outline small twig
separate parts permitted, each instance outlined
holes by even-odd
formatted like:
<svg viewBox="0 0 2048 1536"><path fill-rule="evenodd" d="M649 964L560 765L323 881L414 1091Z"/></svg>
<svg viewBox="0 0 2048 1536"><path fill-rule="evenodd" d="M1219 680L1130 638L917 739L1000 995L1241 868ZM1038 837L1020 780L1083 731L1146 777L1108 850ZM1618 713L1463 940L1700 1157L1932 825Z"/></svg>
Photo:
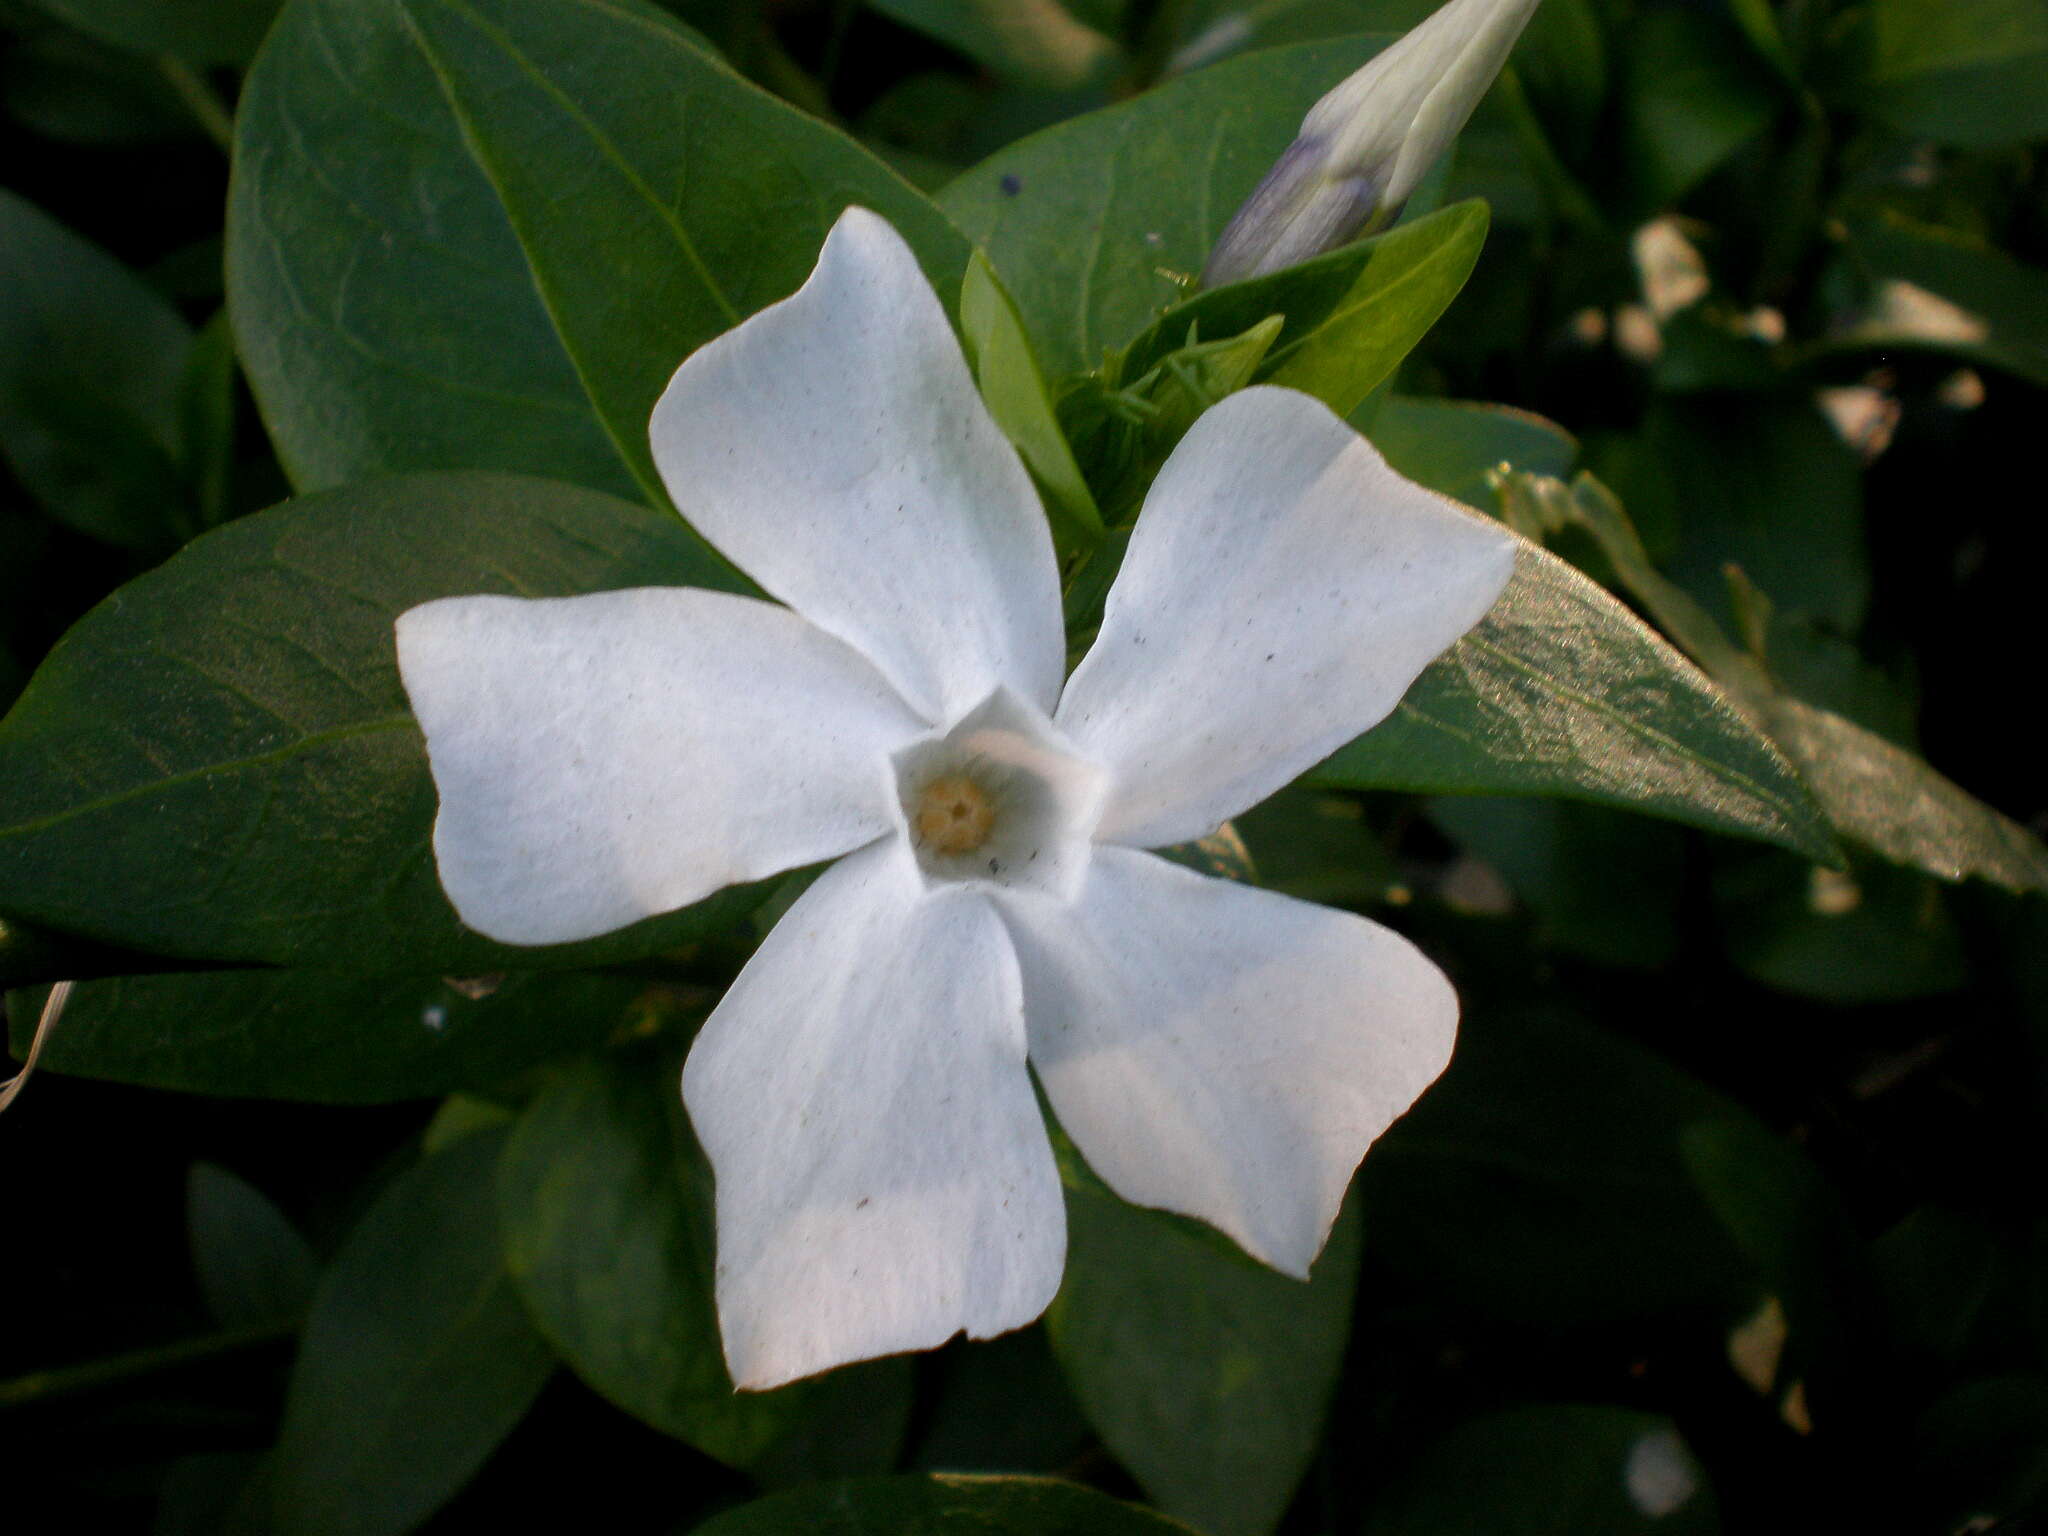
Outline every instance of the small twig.
<svg viewBox="0 0 2048 1536"><path fill-rule="evenodd" d="M74 987L74 982L66 979L53 986L46 1000L21 1071L0 1084L0 1112L4 1112L20 1094L36 1067L41 1050L62 1014Z"/></svg>
<svg viewBox="0 0 2048 1536"><path fill-rule="evenodd" d="M207 1360L221 1355L290 1338L296 1331L296 1323L279 1322L203 1335L82 1364L36 1372L0 1382L0 1409L22 1407L51 1398L84 1392Z"/></svg>
<svg viewBox="0 0 2048 1536"><path fill-rule="evenodd" d="M232 114L219 95L198 72L173 55L163 54L155 60L159 72L175 93L209 135L223 151L232 151L234 129Z"/></svg>

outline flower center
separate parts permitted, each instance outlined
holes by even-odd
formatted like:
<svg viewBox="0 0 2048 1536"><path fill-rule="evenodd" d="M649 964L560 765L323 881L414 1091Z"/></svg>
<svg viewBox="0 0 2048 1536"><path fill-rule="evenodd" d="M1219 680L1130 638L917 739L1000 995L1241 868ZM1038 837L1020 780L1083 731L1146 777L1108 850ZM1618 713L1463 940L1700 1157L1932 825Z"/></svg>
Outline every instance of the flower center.
<svg viewBox="0 0 2048 1536"><path fill-rule="evenodd" d="M892 756L903 833L927 884L968 883L1032 889L1071 897L1084 873L1105 787L1103 769L1078 755L1042 710L1000 687L990 697L949 728L908 745Z"/></svg>
<svg viewBox="0 0 2048 1536"><path fill-rule="evenodd" d="M931 781L922 791L912 823L919 844L942 855L955 856L974 852L987 842L995 820L995 811L987 794L965 773L944 775Z"/></svg>

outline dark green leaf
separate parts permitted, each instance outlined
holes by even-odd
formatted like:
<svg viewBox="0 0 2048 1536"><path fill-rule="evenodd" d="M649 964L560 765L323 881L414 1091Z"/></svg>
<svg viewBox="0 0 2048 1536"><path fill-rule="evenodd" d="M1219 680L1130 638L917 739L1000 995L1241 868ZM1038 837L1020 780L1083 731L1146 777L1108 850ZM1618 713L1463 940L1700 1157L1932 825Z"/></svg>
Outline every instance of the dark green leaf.
<svg viewBox="0 0 2048 1536"><path fill-rule="evenodd" d="M1863 323L1828 343L1828 351L1851 345L1867 349L1930 348L2003 369L2048 386L2048 274L1964 233L1915 220L1883 208L1849 222L1851 250L1871 278L1881 281L1903 281L1940 296L1964 312L1935 335L1917 333L1880 309Z"/></svg>
<svg viewBox="0 0 2048 1536"><path fill-rule="evenodd" d="M0 188L0 451L21 481L53 516L96 538L139 549L166 544L185 495L177 465L181 381L193 346L192 333L175 310L111 257L6 190Z"/></svg>
<svg viewBox="0 0 2048 1536"><path fill-rule="evenodd" d="M1119 56L1110 39L1079 20L1057 0L990 4L985 0L867 0L874 9L952 46L1005 79L1050 89L1070 89L1105 71Z"/></svg>
<svg viewBox="0 0 2048 1536"><path fill-rule="evenodd" d="M1870 576L1863 526L1862 467L1857 456L1804 396L1778 394L1666 403L1647 422L1644 443L1672 484L1681 519L1679 543L1667 565L1670 575L1716 612L1724 608L1725 567L1733 561L1782 608L1818 616L1845 633L1854 633L1867 607Z"/></svg>
<svg viewBox="0 0 2048 1536"><path fill-rule="evenodd" d="M1700 1121L1687 1127L1680 1139L1684 1160L1703 1196L1750 1261L1765 1288L1782 1299L1794 1342L1812 1359L1841 1365L1854 1332L1871 1321L1872 1297L1865 1250L1840 1199L1815 1164L1800 1150L1752 1120L1731 1118Z"/></svg>
<svg viewBox="0 0 2048 1536"><path fill-rule="evenodd" d="M1720 1529L1714 1496L1697 1461L1668 1419L1613 1406L1559 1405L1517 1408L1468 1421L1429 1448L1374 1508L1363 1529L1366 1536L1662 1536L1706 1536Z"/></svg>
<svg viewBox="0 0 2048 1536"><path fill-rule="evenodd" d="M1630 177L1629 202L1634 212L1645 217L1666 208L1768 125L1778 105L1776 85L1766 65L1724 19L1702 8L1646 5L1636 11L1616 50L1623 67L1624 110L1621 148Z"/></svg>
<svg viewBox="0 0 2048 1536"><path fill-rule="evenodd" d="M1963 145L2015 144L2048 134L2048 94L2040 88L2048 63L2048 11L2035 0L1871 0L1864 34L1854 38L1867 51L1852 96L1857 103L1909 133Z"/></svg>
<svg viewBox="0 0 2048 1536"><path fill-rule="evenodd" d="M199 1162L189 1170L186 1188L187 1228L194 1269L209 1311L223 1328L236 1329L297 1324L307 1312L318 1277L318 1265L309 1244L271 1200L241 1178L215 1164Z"/></svg>
<svg viewBox="0 0 2048 1536"><path fill-rule="evenodd" d="M276 1527L287 1536L397 1536L414 1528L464 1483L525 1413L553 1367L553 1355L529 1322L502 1265L492 1178L504 1136L487 1131L399 1175L350 1234L321 1280L291 1383L275 1463Z"/></svg>
<svg viewBox="0 0 2048 1536"><path fill-rule="evenodd" d="M1480 510L1491 511L1496 500L1487 477L1503 466L1560 477L1569 471L1577 456L1577 444L1570 434L1544 418L1506 406L1393 395L1379 403L1366 433L1392 466L1407 477Z"/></svg>
<svg viewBox="0 0 2048 1536"><path fill-rule="evenodd" d="M799 1530L807 1536L1194 1536L1187 1526L1076 1485L1042 1478L947 1475L915 1475L825 1484L784 1493L732 1510L696 1528L694 1536L786 1536Z"/></svg>
<svg viewBox="0 0 2048 1536"><path fill-rule="evenodd" d="M1548 1328L1578 1320L1643 1316L1690 1307L1735 1304L1752 1293L1753 1279L1739 1252L1699 1196L1680 1151L1689 1125L1741 1114L1707 1087L1631 1041L1564 1018L1468 1015L1447 1074L1374 1147L1358 1176L1368 1249L1413 1274L1430 1289L1487 1313Z"/></svg>
<svg viewBox="0 0 2048 1536"><path fill-rule="evenodd" d="M1538 918L1538 935L1546 944L1611 965L1655 969L1669 962L1677 948L1679 905L1684 873L1684 843L1676 828L1652 824L1600 807L1560 800L1465 797L1436 801L1430 818L1463 848L1491 865Z"/></svg>
<svg viewBox="0 0 2048 1536"><path fill-rule="evenodd" d="M1715 861L1714 903L1729 956L1743 972L1781 990L1843 1004L1895 1001L1941 994L1964 986L1969 976L1960 931L1947 909L1942 890L1930 878L1911 870L1861 860L1848 871L1830 870L1759 850L1729 850Z"/></svg>
<svg viewBox="0 0 2048 1536"><path fill-rule="evenodd" d="M2012 1374L1973 1381L1942 1398L1923 1414L1914 1429L1915 1455L1903 1485L1912 1489L1926 1529L1949 1531L2012 1529L2023 1533L2048 1500L2048 1376Z"/></svg>
<svg viewBox="0 0 2048 1536"><path fill-rule="evenodd" d="M873 207L901 229L950 303L968 250L931 204L850 140L748 84L652 9L593 0L291 0L250 75L240 109L227 232L231 306L242 357L284 462L302 488L409 469L482 468L535 472L661 502L645 434L654 399L689 352L803 281L828 227L849 203Z"/></svg>
<svg viewBox="0 0 2048 1536"><path fill-rule="evenodd" d="M531 1313L562 1355L589 1385L641 1419L767 1481L806 1479L884 1468L894 1461L909 1409L909 1368L900 1360L860 1366L768 1393L735 1393L724 1364L712 1293L714 1245L710 1171L682 1119L678 1063L668 1054L644 1050L572 1067L552 1083L522 1115L506 1151L498 1182L508 1266Z"/></svg>
<svg viewBox="0 0 2048 1536"><path fill-rule="evenodd" d="M1032 1327L988 1341L958 1341L936 1357L927 1427L905 1463L918 1470L1051 1472L1072 1464L1089 1449L1094 1437L1065 1380L1042 1327Z"/></svg>
<svg viewBox="0 0 2048 1536"><path fill-rule="evenodd" d="M478 592L561 595L642 584L729 585L714 557L673 518L574 487L501 476L451 475L394 480L298 501L211 532L95 609L58 644L0 727L0 895L8 914L139 948L203 958L462 974L653 953L729 919L749 898L740 891L586 944L539 949L499 946L461 929L440 888L429 843L436 797L396 670L391 624L400 612L431 597Z"/></svg>
<svg viewBox="0 0 2048 1536"><path fill-rule="evenodd" d="M35 0L44 9L108 44L146 54L171 54L193 65L242 64L254 54L281 0Z"/></svg>
<svg viewBox="0 0 2048 1536"><path fill-rule="evenodd" d="M1068 1187L1069 1248L1064 1284L1046 1319L1054 1349L1089 1420L1158 1506L1220 1536L1257 1536L1276 1526L1314 1452L1348 1337L1359 1255L1359 1227L1355 1210L1340 1217L1307 1285L1265 1268L1177 1219L1126 1204L1091 1180Z"/></svg>
<svg viewBox="0 0 2048 1536"><path fill-rule="evenodd" d="M939 203L988 255L1016 300L1042 366L1054 380L1098 365L1107 350L1122 346L1186 294L1222 227L1293 137L1305 112L1320 96L1384 45L1382 37L1267 51L1205 69L1118 106L1068 121L1003 150L946 187Z"/></svg>
<svg viewBox="0 0 2048 1536"><path fill-rule="evenodd" d="M41 1064L49 1070L186 1092L357 1104L429 1096L497 1083L534 1063L596 1044L620 1027L646 984L625 978L566 972L454 978L419 976L383 977L321 971L249 970L128 977L84 983L73 994L61 1027L48 1038ZM25 1051L41 993L14 993L9 1009L16 1052Z"/></svg>

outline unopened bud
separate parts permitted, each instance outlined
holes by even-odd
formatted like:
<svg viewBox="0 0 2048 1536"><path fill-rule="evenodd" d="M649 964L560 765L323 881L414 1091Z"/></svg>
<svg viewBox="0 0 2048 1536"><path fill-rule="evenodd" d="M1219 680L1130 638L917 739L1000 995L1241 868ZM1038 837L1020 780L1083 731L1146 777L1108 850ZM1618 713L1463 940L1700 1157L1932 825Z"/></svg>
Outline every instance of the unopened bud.
<svg viewBox="0 0 2048 1536"><path fill-rule="evenodd" d="M1212 287L1272 272L1319 254L1390 222L1483 98L1540 0L1452 0L1321 98L1305 117L1299 135L1225 228L1201 277L1202 287Z"/></svg>

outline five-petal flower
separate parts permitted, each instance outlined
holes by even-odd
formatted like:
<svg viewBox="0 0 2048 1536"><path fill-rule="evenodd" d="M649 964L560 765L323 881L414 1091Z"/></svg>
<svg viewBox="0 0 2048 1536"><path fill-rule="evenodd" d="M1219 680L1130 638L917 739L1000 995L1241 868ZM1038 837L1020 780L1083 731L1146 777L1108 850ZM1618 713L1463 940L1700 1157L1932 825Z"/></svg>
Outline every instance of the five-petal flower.
<svg viewBox="0 0 2048 1536"><path fill-rule="evenodd" d="M699 1034L684 1070L684 1100L716 1174L718 1304L728 1364L741 1387L767 1387L852 1360L1020 1327L1050 1303L1064 1263L1063 1197L1026 1059L1061 1122L1101 1177L1125 1198L1207 1220L1274 1267L1306 1275L1365 1148L1442 1070L1458 1013L1447 979L1407 941L1364 918L1190 872L1142 849L1199 839L1387 715L1421 668L1487 612L1513 564L1507 535L1404 480L1324 406L1290 390L1245 389L1202 415L1163 468L1144 505L1093 647L1069 679L1055 556L1030 478L980 402L940 305L898 234L858 208L837 222L806 285L685 360L653 414L651 443L668 489L701 533L780 603L692 589L641 589L554 600L459 596L414 608L398 620L398 652L442 802L434 840L443 884L464 920L488 936L526 944L582 939L694 901L725 885L836 858L775 926Z"/></svg>

